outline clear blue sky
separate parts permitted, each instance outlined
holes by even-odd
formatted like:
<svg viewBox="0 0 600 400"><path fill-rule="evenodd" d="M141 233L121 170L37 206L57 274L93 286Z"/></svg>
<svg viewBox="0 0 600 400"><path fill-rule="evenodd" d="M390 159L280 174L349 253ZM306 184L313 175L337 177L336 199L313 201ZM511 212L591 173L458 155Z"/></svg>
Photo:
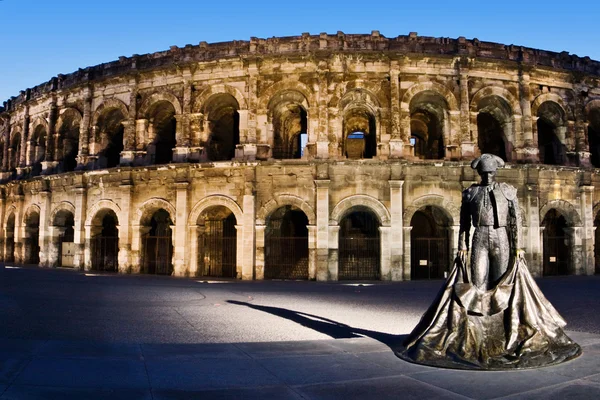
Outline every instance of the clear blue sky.
<svg viewBox="0 0 600 400"><path fill-rule="evenodd" d="M354 2L321 0L287 1L278 0L234 1L173 0L169 1L111 0L92 1L84 0L0 0L0 27L2 34L0 45L0 104L20 91L46 81L60 73L66 74L82 68L114 60L123 55L141 54L164 50L173 45L197 44L201 41L214 42L248 39L252 36L263 37L300 35L303 31L315 34L322 32L369 33L376 29L389 38L415 31L424 36L477 38L481 40L520 45L554 51L563 51L600 60L600 0L556 1L514 0L490 1L387 0Z"/></svg>

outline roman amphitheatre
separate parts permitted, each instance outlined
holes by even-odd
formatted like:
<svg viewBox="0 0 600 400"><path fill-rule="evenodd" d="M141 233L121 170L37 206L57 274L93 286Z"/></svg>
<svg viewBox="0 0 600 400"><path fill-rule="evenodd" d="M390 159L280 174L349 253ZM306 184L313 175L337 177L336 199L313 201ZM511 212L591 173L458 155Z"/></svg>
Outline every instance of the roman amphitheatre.
<svg viewBox="0 0 600 400"><path fill-rule="evenodd" d="M469 162L482 153L494 153L508 162L497 178L518 188L527 261L534 276L589 275L599 272L600 252L595 251L600 213L600 63L587 57L469 39L423 37L413 33L388 39L375 30L369 34L323 34L189 45L151 54L134 55L55 77L6 101L0 111L0 257L6 263L114 272L245 279L368 280L442 279L456 251L462 190L479 181Z"/></svg>

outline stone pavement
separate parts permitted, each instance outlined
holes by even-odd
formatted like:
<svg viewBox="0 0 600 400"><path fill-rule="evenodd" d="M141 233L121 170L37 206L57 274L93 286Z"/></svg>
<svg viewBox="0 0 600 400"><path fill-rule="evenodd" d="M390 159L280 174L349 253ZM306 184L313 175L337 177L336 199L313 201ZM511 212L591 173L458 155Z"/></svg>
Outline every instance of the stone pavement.
<svg viewBox="0 0 600 400"><path fill-rule="evenodd" d="M0 399L219 399L498 399L600 399L600 335L570 331L569 335L582 346L584 351L581 357L561 365L539 369L505 372L460 371L414 365L398 359L387 345L372 338L361 338L281 342L214 344L128 344L57 340L3 339L0 343Z"/></svg>

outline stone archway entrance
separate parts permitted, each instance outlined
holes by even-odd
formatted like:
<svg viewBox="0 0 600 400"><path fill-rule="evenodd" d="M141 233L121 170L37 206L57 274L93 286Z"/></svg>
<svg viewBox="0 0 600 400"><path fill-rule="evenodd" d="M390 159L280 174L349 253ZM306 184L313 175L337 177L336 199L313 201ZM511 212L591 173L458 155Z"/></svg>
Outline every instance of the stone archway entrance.
<svg viewBox="0 0 600 400"><path fill-rule="evenodd" d="M55 265L61 267L74 267L74 256L76 250L74 246L74 216L72 212L65 210L60 210L55 216L53 221L52 221L54 232L52 239L52 245L53 251L51 257L51 262L53 266Z"/></svg>
<svg viewBox="0 0 600 400"><path fill-rule="evenodd" d="M443 279L449 267L449 220L440 208L430 206L426 206L417 211L413 216L411 220L411 280L428 279Z"/></svg>
<svg viewBox="0 0 600 400"><path fill-rule="evenodd" d="M233 278L237 277L237 240L236 219L233 213L225 207L221 206L216 206L205 211L200 217L198 223L198 270L197 274L200 276L221 277Z"/></svg>
<svg viewBox="0 0 600 400"><path fill-rule="evenodd" d="M5 237L5 253L4 260L6 263L10 263L15 262L15 255L14 257L15 249L15 243L14 239L15 229L15 214L11 213L7 220L6 224Z"/></svg>
<svg viewBox="0 0 600 400"><path fill-rule="evenodd" d="M380 278L380 258L381 250L380 243L379 220L373 212L367 209L357 208L348 213L340 222L339 243L338 280L354 280L361 279L376 280Z"/></svg>
<svg viewBox="0 0 600 400"><path fill-rule="evenodd" d="M543 231L543 276L566 275L570 274L571 268L570 262L571 258L571 239L567 233L568 225L566 219L557 209L550 209L542 221Z"/></svg>
<svg viewBox="0 0 600 400"><path fill-rule="evenodd" d="M308 219L304 212L292 206L288 205L278 209L272 213L268 219L265 234L265 279L309 279L308 246Z"/></svg>
<svg viewBox="0 0 600 400"><path fill-rule="evenodd" d="M172 258L173 254L172 235L172 229L173 223L168 212L163 209L158 209L152 216L149 222L150 225L146 227L147 234L143 236L142 241L143 250L142 253L141 272L146 274L169 275L173 274L173 267Z"/></svg>
<svg viewBox="0 0 600 400"><path fill-rule="evenodd" d="M23 264L39 264L40 259L39 256L40 249L39 242L39 227L40 217L38 211L32 211L27 215L25 223L25 233L23 253Z"/></svg>
<svg viewBox="0 0 600 400"><path fill-rule="evenodd" d="M102 210L93 220L91 233L92 237L91 242L91 260L92 270L101 271L118 272L118 266L119 239L118 224L118 219L113 210Z"/></svg>

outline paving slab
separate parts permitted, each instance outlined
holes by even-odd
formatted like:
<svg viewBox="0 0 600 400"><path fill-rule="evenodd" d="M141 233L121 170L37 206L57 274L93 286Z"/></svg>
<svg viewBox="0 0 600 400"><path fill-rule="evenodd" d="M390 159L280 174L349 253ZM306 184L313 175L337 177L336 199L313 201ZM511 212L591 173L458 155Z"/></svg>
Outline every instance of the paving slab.
<svg viewBox="0 0 600 400"><path fill-rule="evenodd" d="M60 359L33 359L19 375L14 382L19 385L33 385L72 388L98 388L121 389L149 389L148 379L143 361L106 359Z"/></svg>
<svg viewBox="0 0 600 400"><path fill-rule="evenodd" d="M0 384L10 384L19 374L27 365L31 360L27 355L20 357L14 356L14 352L7 355L3 353L0 353Z"/></svg>
<svg viewBox="0 0 600 400"><path fill-rule="evenodd" d="M504 400L562 400L567 399L572 400L581 399L579 400L600 399L600 384L579 380L537 390L518 394L502 398Z"/></svg>
<svg viewBox="0 0 600 400"><path fill-rule="evenodd" d="M377 340L369 338L362 337L360 338L355 338L340 340L330 340L324 341L332 346L346 352L354 354L360 353L379 352L390 352L391 350L389 346Z"/></svg>
<svg viewBox="0 0 600 400"><path fill-rule="evenodd" d="M103 343L86 341L49 340L41 346L40 346L36 355L38 357L71 358L120 358L139 359L142 355L140 346L136 344L110 343Z"/></svg>
<svg viewBox="0 0 600 400"><path fill-rule="evenodd" d="M356 354L357 358L363 361L396 374L401 374L406 375L418 372L429 371L435 370L435 368L418 364L408 362L401 359L394 353L391 350L383 352L362 353Z"/></svg>
<svg viewBox="0 0 600 400"><path fill-rule="evenodd" d="M361 399L394 400L398 399L409 400L433 399L448 400L454 399L459 400L467 399L465 397L431 385L403 376L395 376L391 377L357 380L340 383L303 386L295 388L301 395L308 399L342 399L346 400Z"/></svg>
<svg viewBox="0 0 600 400"><path fill-rule="evenodd" d="M597 349L594 351L590 349L590 346L584 347L582 355L577 358L561 364L544 368L543 371L572 378L584 378L598 374L600 374L600 345L596 345Z"/></svg>
<svg viewBox="0 0 600 400"><path fill-rule="evenodd" d="M250 357L235 344L223 344L194 343L190 344L143 344L141 347L143 355L146 360L177 358L213 358L236 359L249 359Z"/></svg>
<svg viewBox="0 0 600 400"><path fill-rule="evenodd" d="M168 389L185 391L189 390L216 389L281 385L283 383L271 373L265 369L255 360L245 359L193 358L195 359L147 360L146 365L152 389Z"/></svg>
<svg viewBox="0 0 600 400"><path fill-rule="evenodd" d="M329 341L292 341L278 342L256 343L239 343L235 346L253 358L266 358L275 357L298 356L313 356L335 354L341 354L342 350L331 345Z"/></svg>
<svg viewBox="0 0 600 400"><path fill-rule="evenodd" d="M301 400L304 398L288 387L280 386L278 387L242 388L238 389L217 390L195 391L167 391L163 390L153 391L153 400L195 400L199 399L220 400L237 400L241 399L248 400L262 400L266 399L273 400Z"/></svg>
<svg viewBox="0 0 600 400"><path fill-rule="evenodd" d="M439 368L424 372L419 372L408 375L415 379L467 397L478 399L490 399L517 394L523 392L546 387L575 380L572 378L548 372L544 369L509 371L470 371L443 369Z"/></svg>
<svg viewBox="0 0 600 400"><path fill-rule="evenodd" d="M396 374L394 372L379 368L372 364L364 361L351 354L342 353L329 355L296 357L266 358L260 360L261 364L276 376L287 384L292 385L298 385L322 383L388 376Z"/></svg>
<svg viewBox="0 0 600 400"><path fill-rule="evenodd" d="M565 333L575 342L579 344L582 348L590 345L600 344L600 335L592 333L573 331L566 331Z"/></svg>
<svg viewBox="0 0 600 400"><path fill-rule="evenodd" d="M12 385L4 394L0 396L0 400L79 400L83 399L90 400L152 400L152 396L150 390L107 389L96 389L74 388L33 386L21 385Z"/></svg>

